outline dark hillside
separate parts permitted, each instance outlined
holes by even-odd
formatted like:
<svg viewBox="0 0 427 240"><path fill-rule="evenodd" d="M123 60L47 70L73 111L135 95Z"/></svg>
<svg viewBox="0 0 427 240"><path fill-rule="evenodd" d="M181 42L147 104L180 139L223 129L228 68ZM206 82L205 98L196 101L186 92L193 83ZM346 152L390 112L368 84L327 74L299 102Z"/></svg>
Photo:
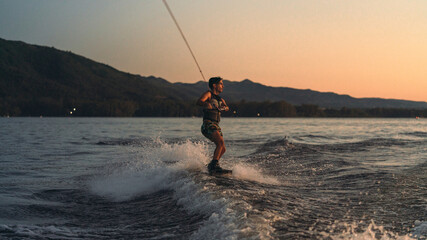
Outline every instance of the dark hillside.
<svg viewBox="0 0 427 240"><path fill-rule="evenodd" d="M156 101L169 99L173 101L183 99L173 87L163 87L160 83L172 86L165 80L152 77L143 77L121 72L107 65L96 62L69 52L61 51L54 48L44 47L26 44L22 42L8 41L0 39L0 95L1 101L0 114L21 115L34 115L62 116L68 114L70 109L79 106L79 110L74 114L89 116L133 116L140 104Z"/></svg>

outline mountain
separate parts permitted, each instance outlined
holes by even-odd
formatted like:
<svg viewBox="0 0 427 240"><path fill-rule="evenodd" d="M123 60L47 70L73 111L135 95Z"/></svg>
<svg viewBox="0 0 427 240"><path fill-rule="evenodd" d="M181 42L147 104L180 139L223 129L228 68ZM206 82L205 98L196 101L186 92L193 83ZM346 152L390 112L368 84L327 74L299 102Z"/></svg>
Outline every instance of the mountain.
<svg viewBox="0 0 427 240"><path fill-rule="evenodd" d="M330 92L321 92L310 90L305 90L283 87L271 87L256 83L247 79L240 82L236 82L224 81L225 89L222 96L229 101L234 102L242 100L259 102L262 101L285 101L293 105L312 104L325 108L340 108L344 107L351 108L402 108L423 109L427 109L427 102L421 102L393 99L371 98L354 98L348 95L341 95ZM207 84L202 82L194 84L175 83L175 84L181 86L185 89L192 92L199 92L206 88Z"/></svg>
<svg viewBox="0 0 427 240"><path fill-rule="evenodd" d="M82 116L145 116L149 113L158 116L177 116L198 115L200 110L192 103L208 88L206 82L198 82L193 84L183 83L171 83L164 79L151 76L145 77L119 71L110 66L96 62L68 51L63 51L50 47L32 45L18 41L9 41L0 38L0 115L29 116L45 115L50 116L62 116L71 114L74 108L79 108L75 113ZM387 108L400 108L427 109L427 103L401 100L394 100L375 98L353 98L347 95L340 95L333 93L325 93L309 90L303 90L281 87L270 87L247 80L236 82L224 80L225 92L221 95L230 103L244 100L248 102L275 101L285 101L293 105L312 104L327 108L372 108L376 107Z"/></svg>
<svg viewBox="0 0 427 240"><path fill-rule="evenodd" d="M31 45L17 41L9 41L0 39L0 115L35 116L39 115L62 116L68 113L78 105L80 115L89 116L129 116L129 112L135 112L142 103L148 103L166 98L172 101L178 101L182 99L181 94L175 87L164 79L152 77L143 77L119 71L107 65L95 62L84 57L68 52L58 50L52 47L46 47Z"/></svg>

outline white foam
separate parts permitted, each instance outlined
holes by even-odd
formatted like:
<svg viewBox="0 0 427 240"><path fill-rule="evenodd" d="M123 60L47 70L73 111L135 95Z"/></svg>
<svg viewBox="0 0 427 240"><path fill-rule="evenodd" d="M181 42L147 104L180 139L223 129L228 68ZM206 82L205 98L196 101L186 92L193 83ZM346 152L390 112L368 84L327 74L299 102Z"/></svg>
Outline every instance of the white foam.
<svg viewBox="0 0 427 240"><path fill-rule="evenodd" d="M204 169L205 164L208 159L206 155L207 149L203 143L194 143L187 141L183 143L171 144L164 143L159 141L159 145L142 147L138 153L136 159L130 160L120 168L116 169L110 173L105 174L107 175L97 177L89 183L89 188L96 194L110 199L114 201L126 201L141 195L149 194L166 189L175 189L173 184L176 179L178 174L184 170Z"/></svg>
<svg viewBox="0 0 427 240"><path fill-rule="evenodd" d="M158 145L156 146L147 146L143 147L140 151L140 155L136 161L143 164L147 166L163 166L166 164L178 164L181 168L190 169L200 169L204 167L207 163L209 158L207 157L208 151L207 145L202 142L192 142L188 140L184 142L179 143L171 144L166 143L159 139L153 141Z"/></svg>
<svg viewBox="0 0 427 240"><path fill-rule="evenodd" d="M400 235L391 231L386 230L383 226L376 225L372 220L369 225L364 229L366 230L360 229L359 225L363 223L363 222L349 224L347 223L336 223L330 226L330 232L322 232L320 233L324 238L336 240L375 240L379 239L384 240L406 240L415 239L413 234ZM336 230L341 229L338 231Z"/></svg>
<svg viewBox="0 0 427 240"><path fill-rule="evenodd" d="M251 166L242 164L236 164L232 169L233 171L232 176L238 179L254 181L262 183L277 185L280 184L278 180L274 177L268 176L263 175L260 171Z"/></svg>
<svg viewBox="0 0 427 240"><path fill-rule="evenodd" d="M170 187L168 185L170 181L168 169L158 168L150 169L142 171L136 171L126 170L112 174L112 175L101 177L92 181L90 185L92 191L101 196L106 197L114 201L123 201L131 199L138 196L153 193Z"/></svg>

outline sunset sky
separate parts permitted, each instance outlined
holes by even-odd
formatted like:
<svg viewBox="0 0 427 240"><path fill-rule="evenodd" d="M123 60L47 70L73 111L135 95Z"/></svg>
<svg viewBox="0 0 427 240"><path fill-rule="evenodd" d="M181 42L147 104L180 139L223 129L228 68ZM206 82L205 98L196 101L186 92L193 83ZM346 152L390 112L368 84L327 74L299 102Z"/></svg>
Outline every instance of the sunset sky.
<svg viewBox="0 0 427 240"><path fill-rule="evenodd" d="M353 1L331 0L167 0L194 52L206 77L219 76L232 81L250 80L271 86L279 86L349 94L354 97L375 97L427 101L427 0L358 0ZM9 40L18 40L33 44L49 46L72 52L109 65L123 71L144 76L152 75L164 78L172 82L197 82L202 78L184 42L161 0L0 0L0 37Z"/></svg>

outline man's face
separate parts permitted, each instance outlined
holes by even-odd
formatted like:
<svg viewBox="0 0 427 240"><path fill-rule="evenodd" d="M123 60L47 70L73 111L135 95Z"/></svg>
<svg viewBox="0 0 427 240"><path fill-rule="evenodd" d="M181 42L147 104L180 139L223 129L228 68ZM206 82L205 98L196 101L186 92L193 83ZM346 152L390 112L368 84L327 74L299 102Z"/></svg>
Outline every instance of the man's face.
<svg viewBox="0 0 427 240"><path fill-rule="evenodd" d="M218 92L220 93L222 92L224 87L223 82L221 79L217 84L213 84L214 89Z"/></svg>

